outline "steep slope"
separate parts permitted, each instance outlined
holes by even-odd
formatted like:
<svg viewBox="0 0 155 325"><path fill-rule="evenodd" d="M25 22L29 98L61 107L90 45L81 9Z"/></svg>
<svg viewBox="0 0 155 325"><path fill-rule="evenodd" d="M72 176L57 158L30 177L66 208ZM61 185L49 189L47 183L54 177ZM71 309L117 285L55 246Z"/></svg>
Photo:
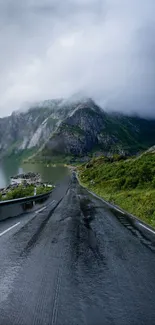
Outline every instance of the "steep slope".
<svg viewBox="0 0 155 325"><path fill-rule="evenodd" d="M155 141L155 120L149 120L140 118L135 116L131 117L116 113L108 113L104 111L91 99L86 99L76 101L58 100L48 100L38 103L33 104L27 111L18 111L7 117L0 120L0 157L14 153L18 153L24 150L33 149L38 152L36 158L50 159L54 156L83 157L94 154L103 154L110 155L114 153L124 154L137 154L137 152L145 150L154 145Z"/></svg>
<svg viewBox="0 0 155 325"><path fill-rule="evenodd" d="M52 136L46 144L43 150L43 156L51 152L54 154L71 154L76 156L85 154L91 151L94 146L96 145L97 141L97 136L101 131L103 127L104 123L104 114L101 109L96 106L92 100L87 100L87 101L79 104L74 110L60 125L57 130Z"/></svg>
<svg viewBox="0 0 155 325"><path fill-rule="evenodd" d="M121 156L107 157L103 156L94 158L87 163L79 167L79 176L82 183L97 194L101 196L105 199L116 204L124 209L137 216L155 228L155 158L155 154L153 151L147 152L135 158L125 159L126 158Z"/></svg>
<svg viewBox="0 0 155 325"><path fill-rule="evenodd" d="M7 154L17 153L21 151L26 149L39 148L45 143L53 132L54 132L61 122L67 115L71 108L67 107L62 108L61 103L63 102L60 100L48 100L43 102L34 104L25 112L20 111L14 112L11 116L4 118L0 118L0 156L3 156Z"/></svg>
<svg viewBox="0 0 155 325"><path fill-rule="evenodd" d="M42 156L50 158L51 156L60 155L84 156L94 152L99 153L111 154L116 153L123 154L135 154L146 149L155 143L155 120L150 120L134 117L125 116L121 114L107 113L101 109L90 99L77 105L77 106L67 118L62 122L54 133L47 142L42 151Z"/></svg>

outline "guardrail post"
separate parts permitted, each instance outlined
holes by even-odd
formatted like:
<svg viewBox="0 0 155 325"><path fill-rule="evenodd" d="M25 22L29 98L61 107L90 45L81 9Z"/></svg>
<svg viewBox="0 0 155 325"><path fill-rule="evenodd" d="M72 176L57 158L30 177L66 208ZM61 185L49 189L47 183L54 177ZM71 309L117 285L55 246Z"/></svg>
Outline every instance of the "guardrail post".
<svg viewBox="0 0 155 325"><path fill-rule="evenodd" d="M36 196L37 192L37 188L35 186L34 191L34 196ZM33 201L33 206L35 206L35 201Z"/></svg>

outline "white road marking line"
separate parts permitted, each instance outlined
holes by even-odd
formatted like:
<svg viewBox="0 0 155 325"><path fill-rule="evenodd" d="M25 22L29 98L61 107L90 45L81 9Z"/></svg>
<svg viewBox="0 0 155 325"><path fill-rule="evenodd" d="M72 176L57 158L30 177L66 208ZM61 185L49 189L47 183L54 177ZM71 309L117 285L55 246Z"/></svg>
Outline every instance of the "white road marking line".
<svg viewBox="0 0 155 325"><path fill-rule="evenodd" d="M54 199L52 202L47 205L50 206L54 204L52 203L56 203L56 202Z"/></svg>
<svg viewBox="0 0 155 325"><path fill-rule="evenodd" d="M39 210L35 211L35 214L37 214L45 210L46 208L46 206L44 207Z"/></svg>
<svg viewBox="0 0 155 325"><path fill-rule="evenodd" d="M47 207L52 205L52 204L56 202L54 199L51 203L44 207L39 210L35 211L35 214L37 214L45 210Z"/></svg>
<svg viewBox="0 0 155 325"><path fill-rule="evenodd" d="M9 231L16 227L21 223L19 222L17 223L11 227L1 233L0 232L0 237L7 233Z"/></svg>
<svg viewBox="0 0 155 325"><path fill-rule="evenodd" d="M155 231L152 230L146 226L140 223L138 224L152 233L155 234Z"/></svg>
<svg viewBox="0 0 155 325"><path fill-rule="evenodd" d="M114 208L114 209L121 213L125 215L125 213L119 209L115 207Z"/></svg>

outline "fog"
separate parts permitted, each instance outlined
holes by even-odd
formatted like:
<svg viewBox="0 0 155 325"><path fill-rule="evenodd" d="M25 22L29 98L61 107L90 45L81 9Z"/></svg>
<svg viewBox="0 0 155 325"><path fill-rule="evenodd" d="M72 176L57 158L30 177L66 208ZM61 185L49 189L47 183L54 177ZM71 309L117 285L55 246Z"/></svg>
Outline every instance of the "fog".
<svg viewBox="0 0 155 325"><path fill-rule="evenodd" d="M141 115L155 117L155 7L155 0L144 1L140 0L43 0L0 0L0 41L1 45L0 58L0 69L1 73L0 84L0 116L4 116L21 107L26 102L38 101L51 98L67 98L77 94L91 97L105 109L122 111L126 113L133 112Z"/></svg>

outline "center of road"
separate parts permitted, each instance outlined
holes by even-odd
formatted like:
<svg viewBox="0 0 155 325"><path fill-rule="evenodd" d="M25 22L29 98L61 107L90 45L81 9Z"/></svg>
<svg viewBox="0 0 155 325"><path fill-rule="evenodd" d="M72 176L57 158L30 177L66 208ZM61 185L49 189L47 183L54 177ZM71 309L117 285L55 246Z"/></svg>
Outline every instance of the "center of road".
<svg viewBox="0 0 155 325"><path fill-rule="evenodd" d="M46 208L46 206L44 207L39 210L35 211L35 214L37 214L45 210Z"/></svg>

